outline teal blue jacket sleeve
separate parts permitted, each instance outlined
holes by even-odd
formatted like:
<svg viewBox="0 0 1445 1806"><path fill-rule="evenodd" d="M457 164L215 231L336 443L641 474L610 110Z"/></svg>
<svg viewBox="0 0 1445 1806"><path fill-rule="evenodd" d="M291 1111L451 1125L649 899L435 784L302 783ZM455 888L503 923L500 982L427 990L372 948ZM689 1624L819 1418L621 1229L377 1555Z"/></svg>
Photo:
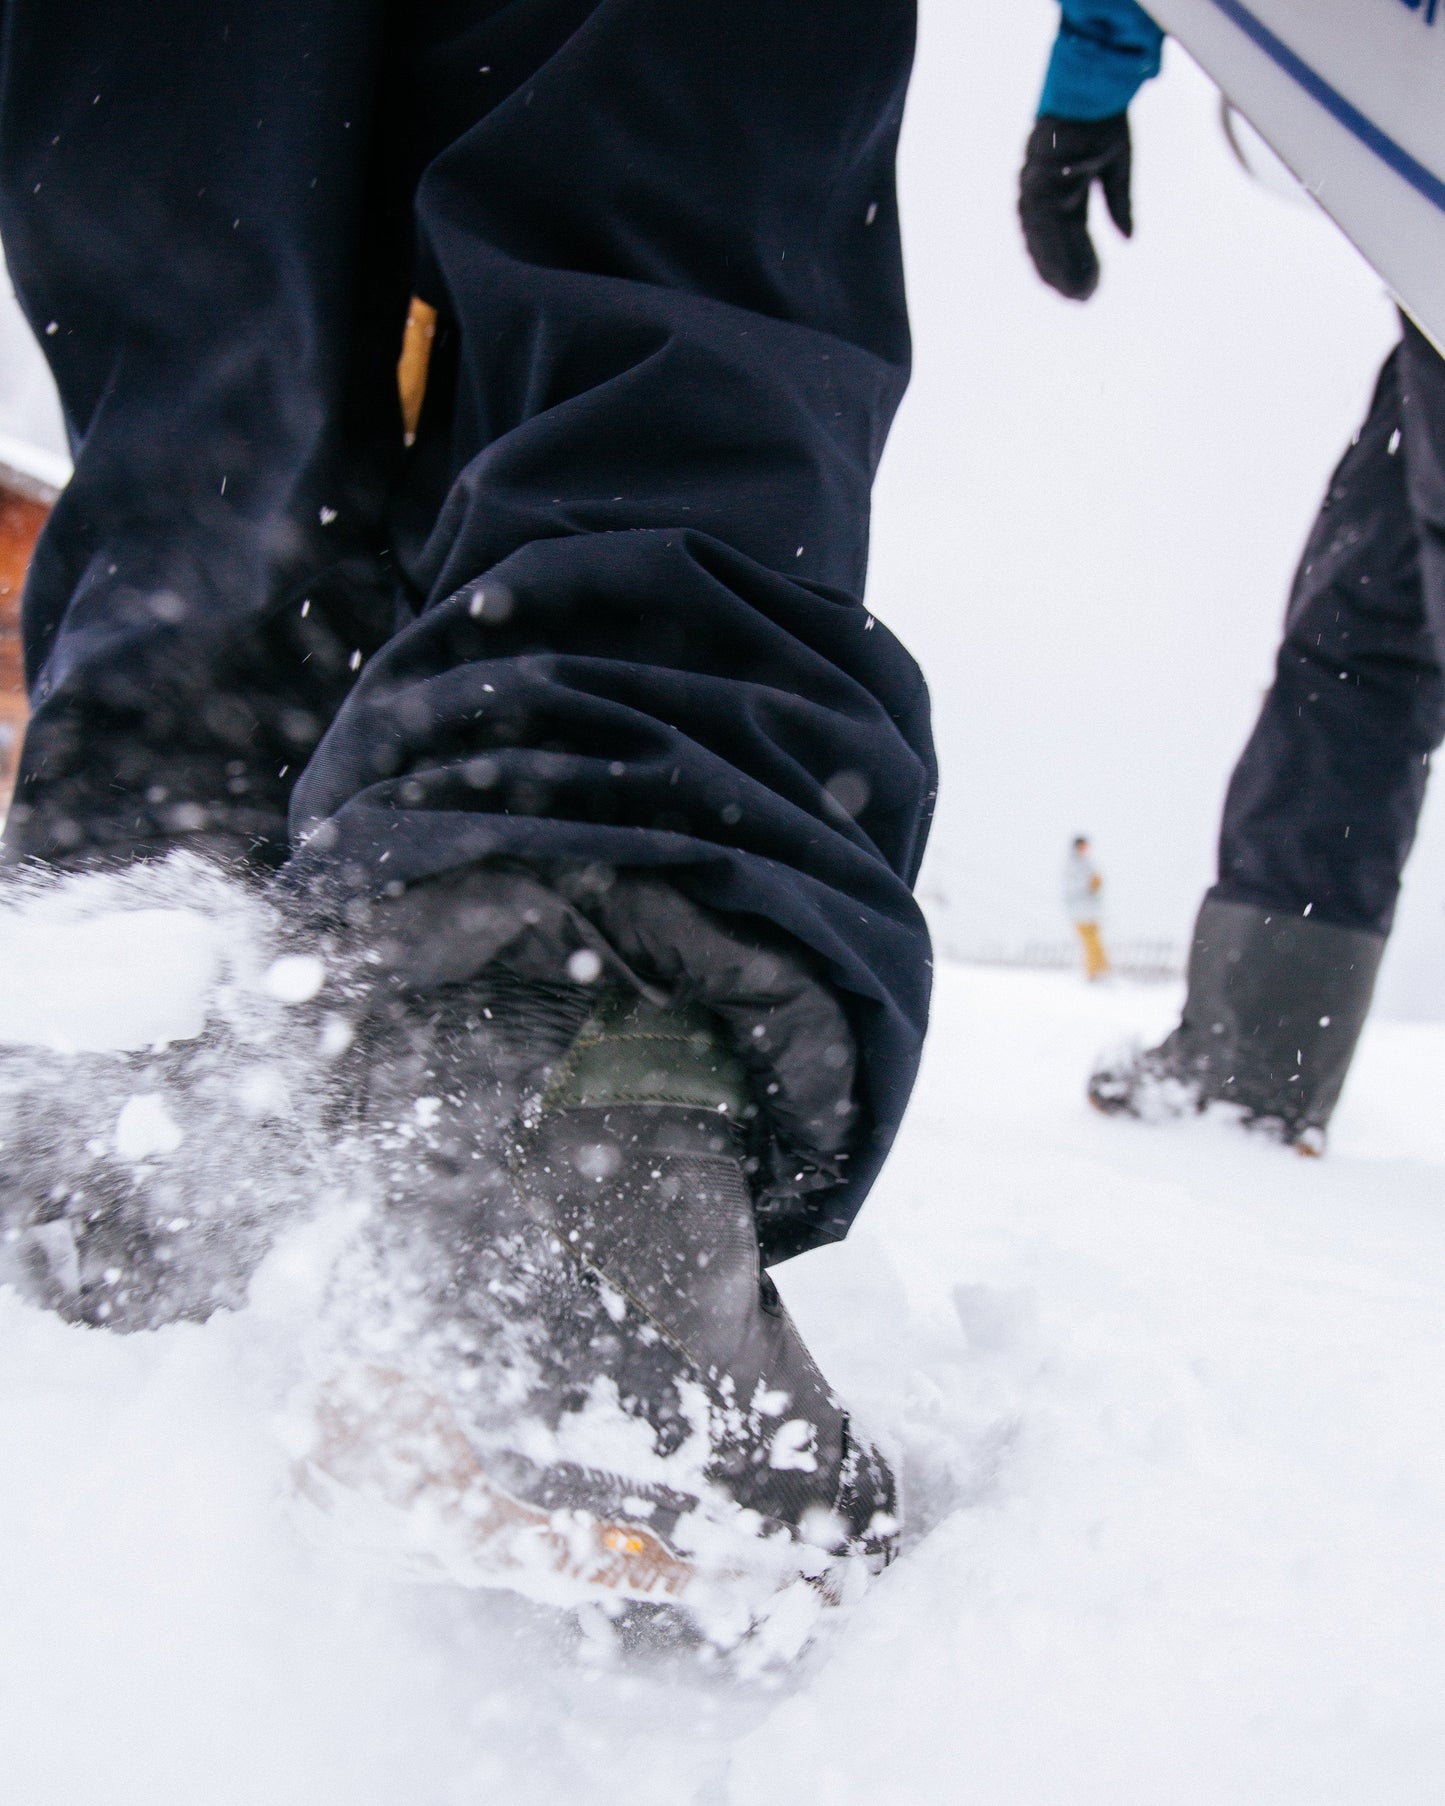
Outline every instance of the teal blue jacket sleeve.
<svg viewBox="0 0 1445 1806"><path fill-rule="evenodd" d="M1133 0L1060 0L1062 16L1038 112L1071 120L1099 120L1125 111L1141 83L1159 73L1163 32Z"/></svg>

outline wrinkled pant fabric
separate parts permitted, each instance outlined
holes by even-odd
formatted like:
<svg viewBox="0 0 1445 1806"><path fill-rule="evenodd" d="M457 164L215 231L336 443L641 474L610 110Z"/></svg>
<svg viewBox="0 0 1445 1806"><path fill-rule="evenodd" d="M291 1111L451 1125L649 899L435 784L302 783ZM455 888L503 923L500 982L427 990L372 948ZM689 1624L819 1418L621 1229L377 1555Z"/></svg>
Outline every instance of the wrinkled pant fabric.
<svg viewBox="0 0 1445 1806"><path fill-rule="evenodd" d="M1445 736L1445 363L1407 320L1402 340L1380 373L1368 416L1335 473L1310 536L1293 586L1274 683L1228 788L1221 833L1216 900L1287 910L1321 923L1387 935L1422 804L1431 754Z"/></svg>
<svg viewBox="0 0 1445 1806"><path fill-rule="evenodd" d="M33 712L7 841L12 854L64 861L193 843L320 885L371 894L488 860L654 871L709 908L769 926L803 949L843 998L861 1054L859 1138L846 1182L807 1203L791 1247L842 1234L886 1153L915 1073L928 1002L928 940L911 894L935 787L924 684L907 652L862 607L870 485L909 362L892 165L912 46L912 5L898 1L521 0L392 8L375 0L109 6L98 0L4 0L0 101L0 232L21 301L56 374L77 468L38 549L24 605ZM393 374L411 293L439 310L417 442L404 450Z"/></svg>

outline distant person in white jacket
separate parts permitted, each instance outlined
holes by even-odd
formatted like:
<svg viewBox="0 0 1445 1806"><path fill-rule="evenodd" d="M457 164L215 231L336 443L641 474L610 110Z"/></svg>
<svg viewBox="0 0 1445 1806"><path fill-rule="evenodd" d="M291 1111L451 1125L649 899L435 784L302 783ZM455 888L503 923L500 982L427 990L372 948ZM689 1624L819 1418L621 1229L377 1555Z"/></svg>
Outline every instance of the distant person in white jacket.
<svg viewBox="0 0 1445 1806"><path fill-rule="evenodd" d="M1090 842L1086 836L1078 836L1073 841L1064 872L1064 902L1082 945L1086 977L1092 983L1107 974L1110 968L1100 933L1103 880L1091 856Z"/></svg>

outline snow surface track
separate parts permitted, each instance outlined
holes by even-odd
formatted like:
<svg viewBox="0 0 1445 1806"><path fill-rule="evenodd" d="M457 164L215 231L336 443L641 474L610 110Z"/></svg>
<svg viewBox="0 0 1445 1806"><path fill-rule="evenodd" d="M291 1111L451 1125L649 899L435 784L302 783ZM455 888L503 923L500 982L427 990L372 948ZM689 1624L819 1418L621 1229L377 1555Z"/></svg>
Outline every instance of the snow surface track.
<svg viewBox="0 0 1445 1806"><path fill-rule="evenodd" d="M247 1311L132 1338L69 1327L0 1294L0 1795L17 1806L445 1806L497 1799L543 1806L753 1806L784 1798L832 1806L1049 1806L1436 1801L1445 1760L1445 1451L1438 1430L1445 1363L1444 1029L1383 1024L1369 1033L1328 1160L1310 1163L1212 1118L1165 1130L1097 1118L1082 1103L1082 1077L1100 1044L1168 1023L1173 993L1124 987L1091 993L1072 977L944 968L925 1077L894 1162L851 1243L783 1268L780 1280L827 1371L902 1454L911 1493L907 1555L773 1687L733 1684L684 1665L622 1666L602 1625L580 1635L510 1598L405 1583L300 1531L289 1506L286 1406L325 1254L302 1232L263 1266Z"/></svg>

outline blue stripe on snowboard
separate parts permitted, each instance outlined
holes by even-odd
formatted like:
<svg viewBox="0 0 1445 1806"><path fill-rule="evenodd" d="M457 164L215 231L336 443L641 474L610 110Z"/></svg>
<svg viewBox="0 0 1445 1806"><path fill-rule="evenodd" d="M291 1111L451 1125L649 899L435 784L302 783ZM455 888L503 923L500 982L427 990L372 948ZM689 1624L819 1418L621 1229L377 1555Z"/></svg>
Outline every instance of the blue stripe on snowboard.
<svg viewBox="0 0 1445 1806"><path fill-rule="evenodd" d="M1445 213L1445 183L1359 110L1280 39L1239 0L1211 0L1214 5L1238 27L1340 124L1439 210Z"/></svg>

